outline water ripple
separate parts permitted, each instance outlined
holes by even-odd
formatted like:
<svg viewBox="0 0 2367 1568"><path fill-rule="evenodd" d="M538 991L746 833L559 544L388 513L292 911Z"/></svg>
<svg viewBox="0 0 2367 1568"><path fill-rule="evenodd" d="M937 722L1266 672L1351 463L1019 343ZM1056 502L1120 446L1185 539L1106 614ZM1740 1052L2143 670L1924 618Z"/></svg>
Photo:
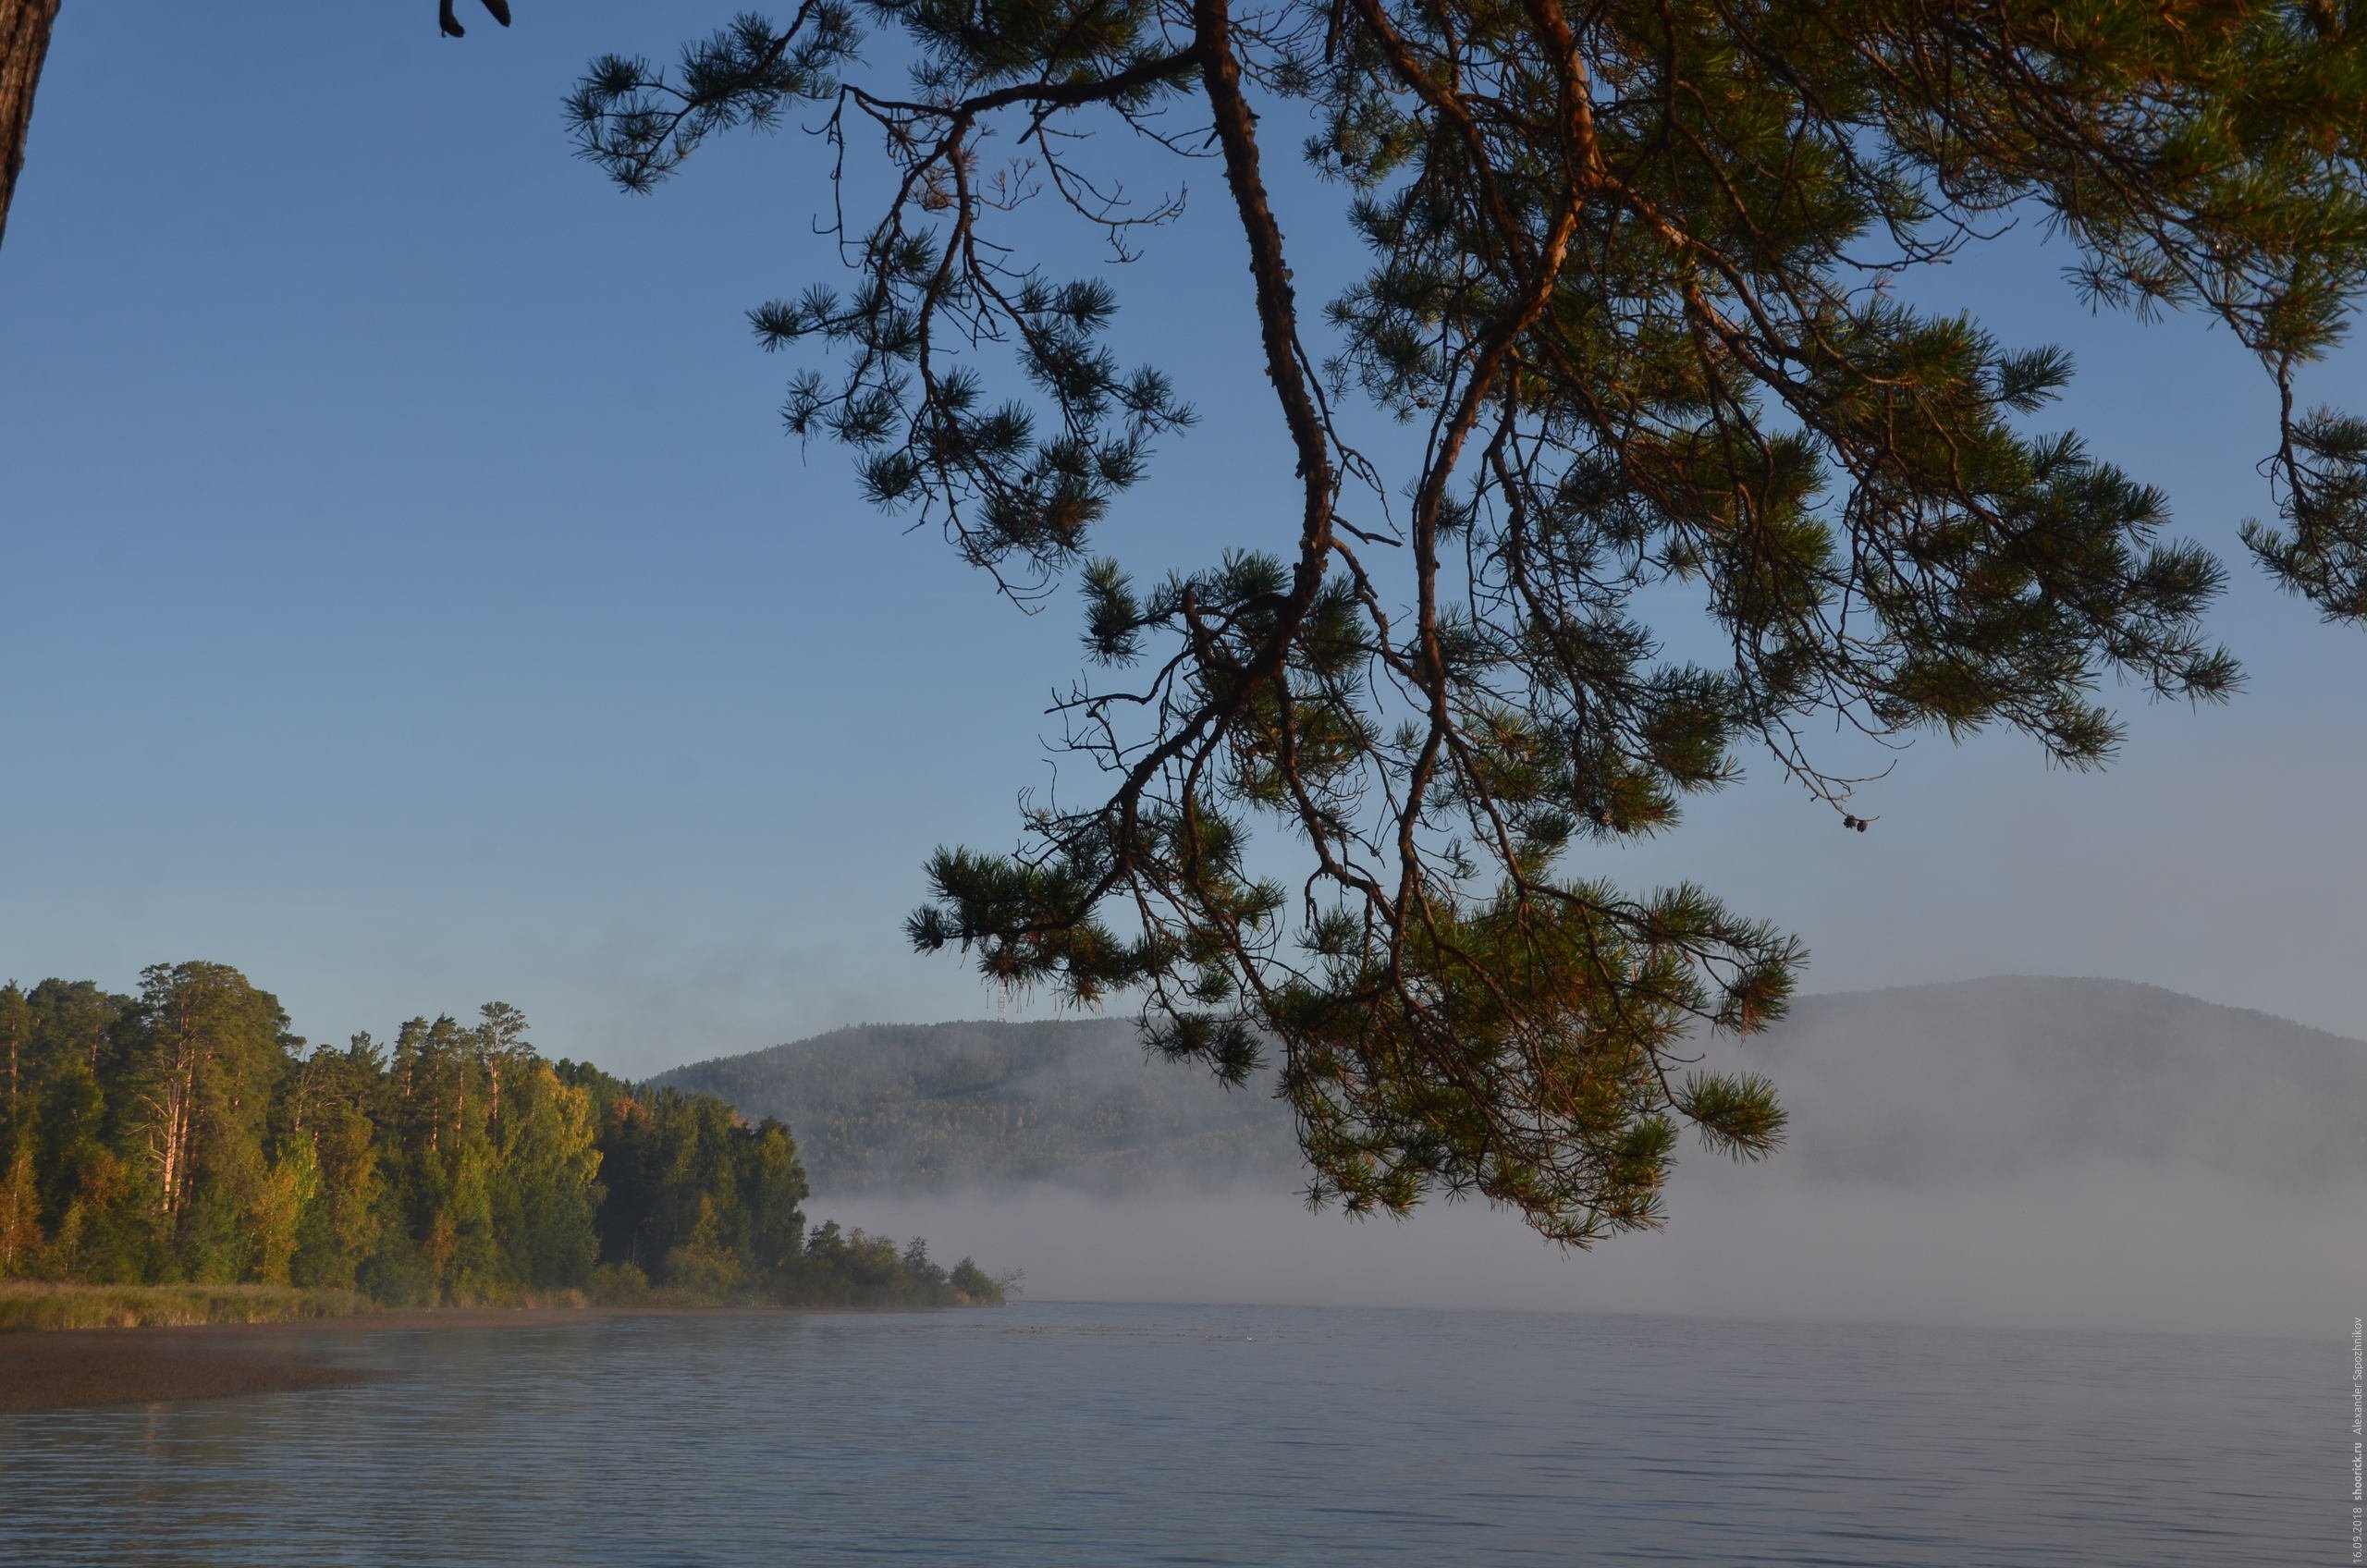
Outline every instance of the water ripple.
<svg viewBox="0 0 2367 1568"><path fill-rule="evenodd" d="M388 1375L358 1386L233 1401L0 1416L0 1562L35 1568L325 1568L343 1564L718 1568L726 1564L1815 1564L1829 1568L2277 1567L2334 1559L2329 1351L2300 1341L1712 1323L1643 1317L1034 1305L988 1315L594 1318L538 1328L306 1333L301 1345Z"/></svg>

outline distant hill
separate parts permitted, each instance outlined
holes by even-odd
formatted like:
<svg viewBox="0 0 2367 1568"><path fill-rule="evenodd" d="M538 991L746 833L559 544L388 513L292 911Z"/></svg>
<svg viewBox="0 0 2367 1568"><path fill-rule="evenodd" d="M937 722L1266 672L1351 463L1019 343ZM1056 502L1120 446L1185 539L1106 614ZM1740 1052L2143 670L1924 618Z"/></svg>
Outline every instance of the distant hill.
<svg viewBox="0 0 2367 1568"><path fill-rule="evenodd" d="M1779 1028L1720 1057L1772 1075L1793 1114L1788 1145L1777 1162L1799 1175L1853 1182L1922 1184L2109 1161L2205 1170L2302 1189L2367 1176L2367 1044L2152 986L2104 980L2014 977L1804 998ZM1042 1182L1110 1194L1159 1185L1245 1182L1272 1190L1294 1186L1298 1173L1287 1111L1262 1088L1227 1091L1200 1071L1147 1059L1128 1022L1092 1021L858 1026L762 1051L678 1068L659 1081L723 1096L750 1116L777 1115L791 1123L817 1193L940 1190L980 1183Z"/></svg>
<svg viewBox="0 0 2367 1568"><path fill-rule="evenodd" d="M1158 1182L1241 1178L1285 1186L1294 1178L1295 1154L1287 1109L1262 1088L1227 1090L1207 1072L1147 1059L1131 1021L1094 1020L852 1026L793 1044L675 1069L657 1082L718 1094L751 1117L776 1116L791 1122L816 1192L918 1191L989 1182L1044 1182L1112 1193Z"/></svg>
<svg viewBox="0 0 2367 1568"><path fill-rule="evenodd" d="M1789 1154L1806 1174L1917 1182L2108 1159L2200 1170L2303 1187L2367 1175L2367 1045L2258 1011L2225 1007L2157 986L2100 979L2010 977L1805 998L1783 1024L1747 1050L1787 1095L1794 1117Z"/></svg>

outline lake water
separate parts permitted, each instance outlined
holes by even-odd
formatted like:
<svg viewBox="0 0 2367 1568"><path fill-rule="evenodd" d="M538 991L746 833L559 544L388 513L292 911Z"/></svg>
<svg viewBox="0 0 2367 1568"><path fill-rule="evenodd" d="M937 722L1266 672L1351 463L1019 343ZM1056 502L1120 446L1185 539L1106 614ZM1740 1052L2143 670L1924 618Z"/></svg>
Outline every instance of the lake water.
<svg viewBox="0 0 2367 1568"><path fill-rule="evenodd" d="M605 1317L531 1329L312 1331L290 1340L388 1376L356 1387L216 1402L0 1416L0 1563L34 1565L614 1564L1442 1564L2270 1565L2349 1562L2349 1322L2323 1342L1486 1313L1025 1304L1000 1311L887 1316Z"/></svg>

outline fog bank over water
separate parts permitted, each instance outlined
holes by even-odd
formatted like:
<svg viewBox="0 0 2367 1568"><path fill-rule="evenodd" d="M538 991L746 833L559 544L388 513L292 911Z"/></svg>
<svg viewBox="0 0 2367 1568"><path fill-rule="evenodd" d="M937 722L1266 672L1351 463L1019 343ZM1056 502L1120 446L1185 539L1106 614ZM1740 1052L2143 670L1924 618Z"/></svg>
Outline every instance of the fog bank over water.
<svg viewBox="0 0 2367 1568"><path fill-rule="evenodd" d="M815 1211L897 1235L926 1234L943 1256L971 1253L992 1268L1022 1267L1029 1298L1667 1313L1696 1316L2330 1336L2367 1297L2367 1182L2306 1194L2201 1174L2119 1166L1919 1191L1794 1179L1773 1167L1737 1170L1698 1159L1673 1181L1667 1229L1614 1238L1584 1254L1556 1252L1506 1214L1474 1205L1429 1205L1404 1222L1310 1213L1287 1194L1250 1192L1106 1198L1048 1186L818 1201Z"/></svg>
<svg viewBox="0 0 2367 1568"><path fill-rule="evenodd" d="M1807 998L1764 1037L1710 1048L1716 1064L1767 1073L1791 1115L1785 1146L1768 1163L1737 1167L1686 1144L1669 1193L1667 1230L1612 1238L1587 1255L1553 1251L1506 1213L1433 1202L1404 1223L1306 1211L1287 1112L1266 1093L1224 1091L1193 1070L1147 1059L1123 1021L864 1027L677 1070L667 1081L723 1095L751 1116L779 1115L794 1128L816 1190L809 1212L901 1236L926 1235L938 1255L1025 1270L1029 1292L1047 1299L1470 1307L2300 1334L2332 1333L2367 1301L2366 1043L2156 987L2110 980L2009 977Z"/></svg>

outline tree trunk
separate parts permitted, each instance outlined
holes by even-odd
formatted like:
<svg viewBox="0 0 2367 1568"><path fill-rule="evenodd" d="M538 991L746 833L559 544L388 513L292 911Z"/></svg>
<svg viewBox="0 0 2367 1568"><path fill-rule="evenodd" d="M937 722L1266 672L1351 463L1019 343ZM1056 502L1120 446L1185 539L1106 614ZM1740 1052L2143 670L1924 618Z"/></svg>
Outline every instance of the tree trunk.
<svg viewBox="0 0 2367 1568"><path fill-rule="evenodd" d="M60 0L0 0L0 239L5 239L6 221L24 156L34 96Z"/></svg>

